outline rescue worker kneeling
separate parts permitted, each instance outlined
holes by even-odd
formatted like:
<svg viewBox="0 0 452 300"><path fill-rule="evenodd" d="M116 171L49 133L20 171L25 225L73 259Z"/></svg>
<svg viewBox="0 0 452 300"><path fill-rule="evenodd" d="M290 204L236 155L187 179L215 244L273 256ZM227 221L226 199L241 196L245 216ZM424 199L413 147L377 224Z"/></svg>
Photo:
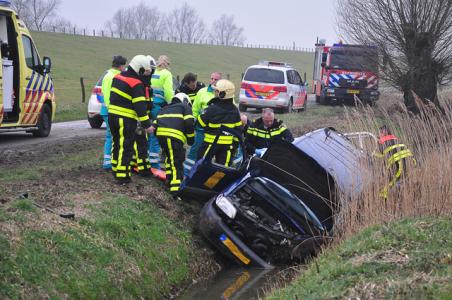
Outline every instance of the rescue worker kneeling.
<svg viewBox="0 0 452 300"><path fill-rule="evenodd" d="M167 179L171 194L177 195L184 175L183 167L183 163L185 159L185 154L184 143L192 145L194 140L194 119L191 108L187 104L189 100L188 96L183 93L177 93L172 99L171 103L163 106L154 121L155 132L154 132L165 155L165 164Z"/></svg>
<svg viewBox="0 0 452 300"><path fill-rule="evenodd" d="M217 82L216 86L213 87L215 91L215 98L212 99L204 113L199 116L197 120L199 124L204 130L205 134L203 143L200 148L198 154L198 159L206 156L209 151L216 151L213 154L216 163L229 166L236 150L238 145L238 139L230 134L220 131L220 127L223 126L237 130L241 135L242 129L242 124L240 114L238 108L235 106L233 98L234 98L235 88L231 81L222 79ZM215 138L219 133L219 138L216 147L211 148Z"/></svg>
<svg viewBox="0 0 452 300"><path fill-rule="evenodd" d="M151 103L146 97L146 87L152 74L155 69L155 61L151 56L137 55L131 60L127 70L115 76L113 79L110 98L109 115L109 124L113 140L112 155L112 168L114 176L119 184L130 182L131 170L130 162L132 158L134 150L134 143L136 140L138 151L139 159L145 166L149 165L147 151L146 138L142 139L137 139L136 131L138 120L147 133L152 133L151 122L148 115L149 107ZM150 170L146 170L141 168L140 172L149 174Z"/></svg>

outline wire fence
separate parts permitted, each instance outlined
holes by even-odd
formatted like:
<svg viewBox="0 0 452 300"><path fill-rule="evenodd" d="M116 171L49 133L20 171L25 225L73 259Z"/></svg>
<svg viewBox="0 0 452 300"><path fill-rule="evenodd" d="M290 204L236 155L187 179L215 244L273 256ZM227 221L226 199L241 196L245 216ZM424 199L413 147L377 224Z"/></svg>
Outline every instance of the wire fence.
<svg viewBox="0 0 452 300"><path fill-rule="evenodd" d="M178 43L185 44L202 45L223 46L258 49L267 49L291 51L311 53L315 52L315 48L311 48L297 47L294 42L291 46L285 45L254 44L249 43L237 44L231 44L227 45L214 42L208 39L196 39L190 42L181 42L175 37L168 37L154 38L145 34L141 35L130 36L129 34L119 33L108 30L84 29L73 27L53 27L42 31L49 32L60 33L72 35L112 38L134 40L143 40Z"/></svg>

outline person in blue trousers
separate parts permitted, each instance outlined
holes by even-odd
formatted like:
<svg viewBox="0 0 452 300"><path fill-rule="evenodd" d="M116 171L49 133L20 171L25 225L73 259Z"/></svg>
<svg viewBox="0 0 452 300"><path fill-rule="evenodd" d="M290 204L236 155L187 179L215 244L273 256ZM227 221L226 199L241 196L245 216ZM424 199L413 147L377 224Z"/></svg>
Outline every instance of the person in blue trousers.
<svg viewBox="0 0 452 300"><path fill-rule="evenodd" d="M104 150L103 169L107 170L111 170L112 166L111 162L112 138L108 121L108 107L110 103L110 95L113 78L118 74L124 70L127 62L126 58L120 55L113 57L112 66L109 70L107 70L102 80L102 84L101 88L102 92L102 105L100 113L101 116L106 125L106 133L105 137Z"/></svg>

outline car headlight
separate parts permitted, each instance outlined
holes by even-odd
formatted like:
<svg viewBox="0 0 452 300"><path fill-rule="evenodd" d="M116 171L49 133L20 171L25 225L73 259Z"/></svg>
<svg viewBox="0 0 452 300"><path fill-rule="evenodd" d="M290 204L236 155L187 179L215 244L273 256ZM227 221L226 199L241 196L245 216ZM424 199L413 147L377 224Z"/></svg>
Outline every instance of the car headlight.
<svg viewBox="0 0 452 300"><path fill-rule="evenodd" d="M229 218L234 219L236 215L237 211L237 210L234 206L229 199L221 195L217 197L216 202L217 207L226 214Z"/></svg>

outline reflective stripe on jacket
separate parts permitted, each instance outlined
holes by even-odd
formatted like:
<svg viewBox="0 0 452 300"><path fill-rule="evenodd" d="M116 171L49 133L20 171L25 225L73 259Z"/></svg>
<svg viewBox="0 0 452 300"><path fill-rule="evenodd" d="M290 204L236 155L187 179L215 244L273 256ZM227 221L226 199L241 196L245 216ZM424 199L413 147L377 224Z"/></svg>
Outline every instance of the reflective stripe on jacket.
<svg viewBox="0 0 452 300"><path fill-rule="evenodd" d="M184 143L193 144L194 138L194 118L190 107L176 99L171 102L173 103L163 106L158 114L156 120L153 121L156 126L156 130L155 134L159 137L168 137L178 139Z"/></svg>
<svg viewBox="0 0 452 300"><path fill-rule="evenodd" d="M147 128L151 125L147 111L149 108L150 102L146 97L145 86L132 69L130 69L119 74L114 77L112 83L110 101L109 110L109 114L117 115L128 118L137 120L141 122L142 127Z"/></svg>
<svg viewBox="0 0 452 300"><path fill-rule="evenodd" d="M205 129L204 141L210 144L213 143L215 138L220 131L220 127L223 126L238 130L240 134L242 130L242 125L239 111L233 102L233 99L224 99L214 98L203 114L198 116L198 124ZM230 134L220 134L218 141L218 144L229 145L239 141Z"/></svg>
<svg viewBox="0 0 452 300"><path fill-rule="evenodd" d="M251 123L246 132L245 142L250 153L254 153L255 149L268 148L273 141L278 140L284 140L290 142L292 142L294 139L290 131L281 120L275 119L273 123L269 128L265 128L262 118L257 119Z"/></svg>

